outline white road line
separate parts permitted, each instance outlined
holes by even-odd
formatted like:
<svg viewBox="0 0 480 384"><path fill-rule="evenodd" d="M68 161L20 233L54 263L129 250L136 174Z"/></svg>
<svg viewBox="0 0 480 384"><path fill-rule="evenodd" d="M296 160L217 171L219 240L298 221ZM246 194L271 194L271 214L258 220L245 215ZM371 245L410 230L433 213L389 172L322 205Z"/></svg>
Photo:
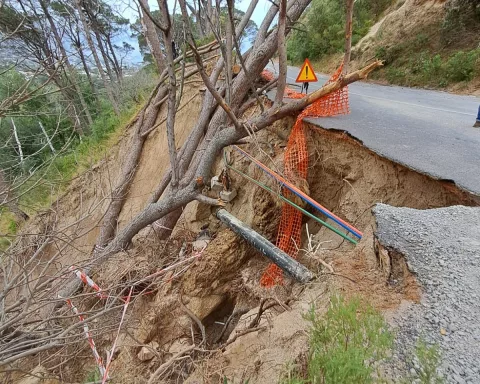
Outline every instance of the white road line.
<svg viewBox="0 0 480 384"><path fill-rule="evenodd" d="M472 113L467 113L458 111L439 108L432 107L423 105L405 102L400 101L391 99L378 97L352 92L350 90L350 94L362 97L374 99L384 101L391 101L389 102L405 105L421 108L444 112L460 114L468 116L472 116ZM287 78L295 81L297 79L287 76ZM316 88L320 90L320 87ZM316 87L318 86L313 86Z"/></svg>
<svg viewBox="0 0 480 384"><path fill-rule="evenodd" d="M394 103L417 107L439 111L453 113L465 115L470 116L472 116L472 113L467 113L458 111L439 108L417 104L410 103L401 101L371 96L360 94L361 93L350 92L350 94L358 96L363 97L380 100L385 101L389 101Z"/></svg>

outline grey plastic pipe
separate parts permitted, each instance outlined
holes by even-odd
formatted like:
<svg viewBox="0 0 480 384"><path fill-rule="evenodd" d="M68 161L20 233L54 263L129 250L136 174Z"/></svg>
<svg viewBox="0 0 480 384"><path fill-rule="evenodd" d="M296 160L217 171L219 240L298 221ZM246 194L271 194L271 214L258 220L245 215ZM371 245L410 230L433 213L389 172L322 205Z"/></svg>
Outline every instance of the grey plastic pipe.
<svg viewBox="0 0 480 384"><path fill-rule="evenodd" d="M313 273L304 266L284 252L244 223L224 209L219 209L216 214L217 218L225 224L232 230L246 241L297 281L302 283L306 283L312 280L314 277Z"/></svg>

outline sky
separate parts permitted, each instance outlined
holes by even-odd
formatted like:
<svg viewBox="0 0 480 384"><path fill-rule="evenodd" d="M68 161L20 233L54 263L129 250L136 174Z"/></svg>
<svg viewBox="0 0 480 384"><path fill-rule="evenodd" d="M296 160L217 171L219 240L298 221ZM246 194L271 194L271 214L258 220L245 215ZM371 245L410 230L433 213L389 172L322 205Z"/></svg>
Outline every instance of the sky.
<svg viewBox="0 0 480 384"><path fill-rule="evenodd" d="M136 6L133 0L121 0L112 4L112 0L108 1L125 17L129 19L133 23L138 17ZM136 49L129 56L129 60L131 64L137 64L142 62L142 57L139 50L137 40L138 39L132 37L123 35L118 38L117 44L121 44L122 41L126 41ZM251 19L259 26L268 10L271 3L267 0L259 0ZM244 0L238 1L235 1L235 7L243 11L247 10L251 0ZM149 0L150 9L152 10L158 9L158 4L156 0ZM176 0L167 0L170 12L172 11ZM177 9L179 7L177 2Z"/></svg>

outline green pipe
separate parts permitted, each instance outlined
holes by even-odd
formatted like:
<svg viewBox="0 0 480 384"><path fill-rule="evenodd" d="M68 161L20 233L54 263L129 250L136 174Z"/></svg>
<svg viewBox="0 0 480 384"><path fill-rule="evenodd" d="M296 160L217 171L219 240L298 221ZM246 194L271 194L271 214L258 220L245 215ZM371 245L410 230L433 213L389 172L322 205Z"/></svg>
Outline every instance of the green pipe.
<svg viewBox="0 0 480 384"><path fill-rule="evenodd" d="M280 194L277 193L267 186L254 179L233 167L226 162L225 153L224 154L225 164L231 169L242 176L256 184L265 190L277 196L282 200L300 211L304 214L318 222L337 234L348 241L356 245L358 242L344 234L340 231L317 217L294 203Z"/></svg>

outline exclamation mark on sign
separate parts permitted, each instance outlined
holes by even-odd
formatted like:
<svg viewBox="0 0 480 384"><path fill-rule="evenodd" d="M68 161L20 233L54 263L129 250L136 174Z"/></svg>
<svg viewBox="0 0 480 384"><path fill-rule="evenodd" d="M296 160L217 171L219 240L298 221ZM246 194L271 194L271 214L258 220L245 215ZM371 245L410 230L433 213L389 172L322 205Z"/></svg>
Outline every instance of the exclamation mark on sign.
<svg viewBox="0 0 480 384"><path fill-rule="evenodd" d="M308 68L309 70L308 64L305 68L306 74L306 79L308 79Z"/></svg>

